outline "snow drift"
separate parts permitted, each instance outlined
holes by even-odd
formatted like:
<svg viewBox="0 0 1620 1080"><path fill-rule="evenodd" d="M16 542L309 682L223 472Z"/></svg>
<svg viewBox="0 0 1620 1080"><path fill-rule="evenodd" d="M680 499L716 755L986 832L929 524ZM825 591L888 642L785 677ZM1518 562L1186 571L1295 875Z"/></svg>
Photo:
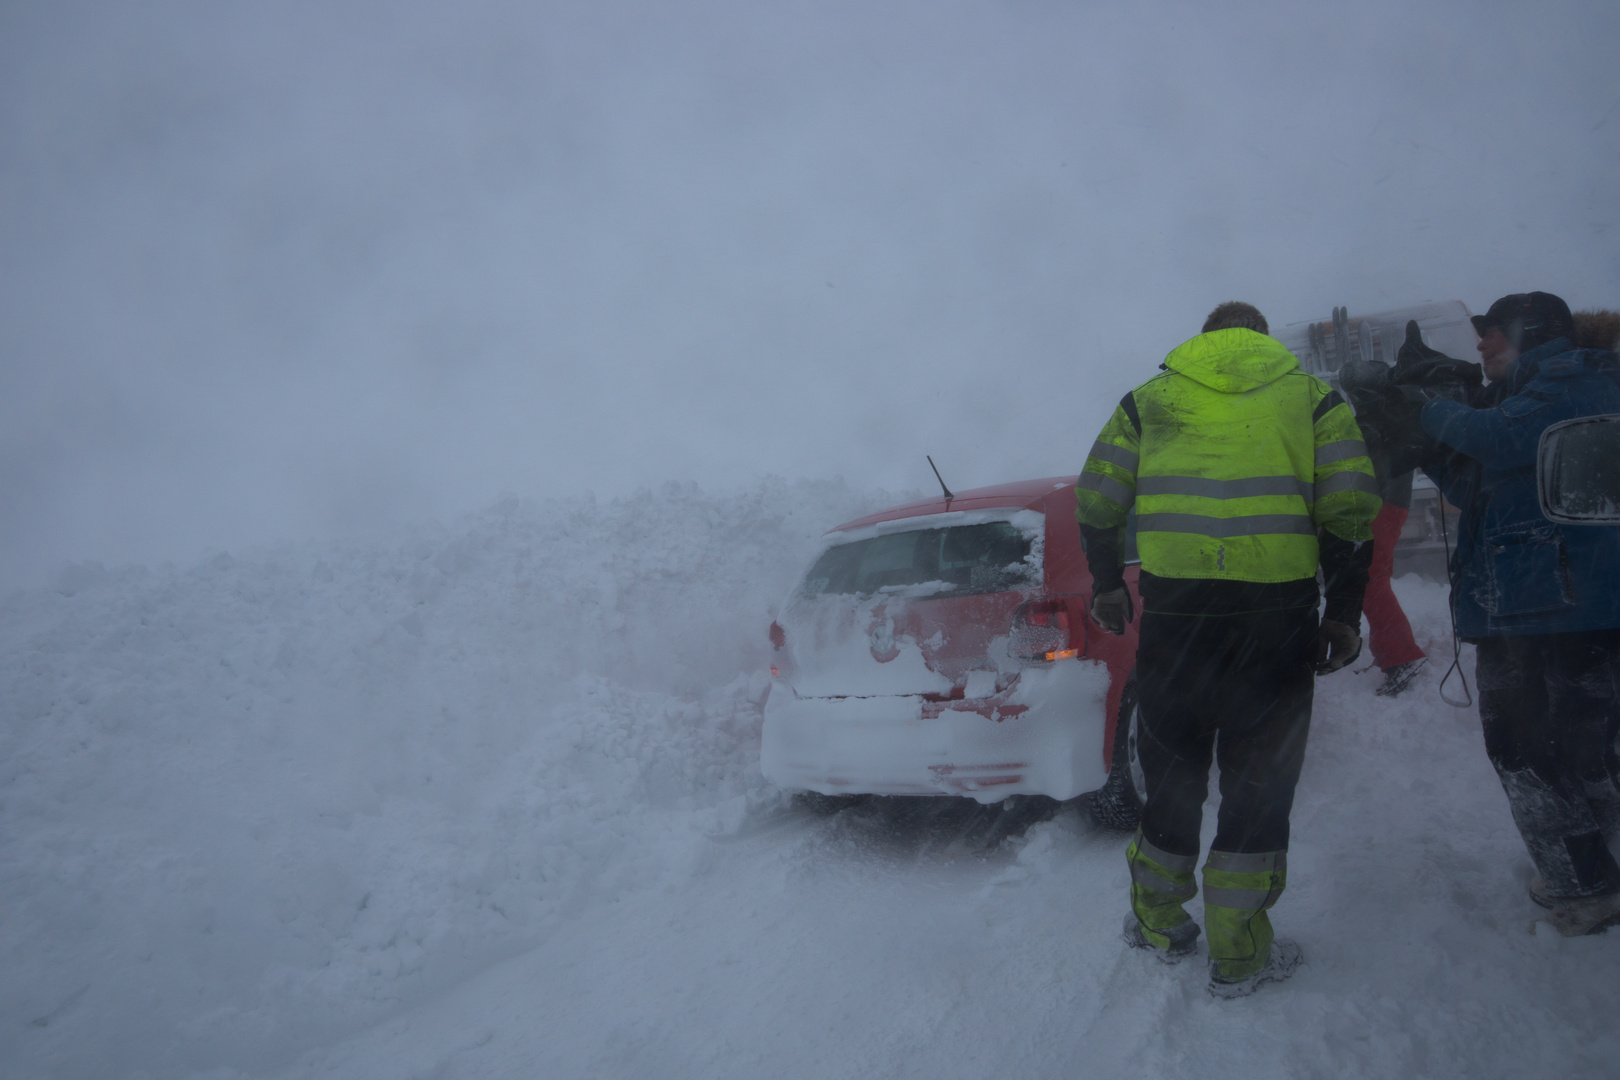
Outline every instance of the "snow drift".
<svg viewBox="0 0 1620 1080"><path fill-rule="evenodd" d="M940 1076L1611 1076L1620 1057L1620 934L1570 941L1530 931L1529 868L1470 711L1441 704L1434 673L1396 702L1372 696L1375 673L1321 679L1312 741L1294 815L1290 889L1274 912L1281 932L1302 940L1308 964L1288 985L1238 1003L1208 1000L1197 964L1164 967L1118 943L1127 885L1120 841L1068 811L991 851L912 830L891 804L820 819L788 810L756 765L767 624L828 526L896 500L831 483L769 482L727 497L678 486L620 501L505 502L453 526L415 529L391 545L295 545L160 569L69 567L54 587L9 595L0 614L0 1075L141 1077ZM1430 656L1449 653L1443 587L1406 577L1396 587Z"/></svg>
<svg viewBox="0 0 1620 1080"><path fill-rule="evenodd" d="M1 793L0 1007L12 1030L0 1039L0 1074L110 1075L135 1062L161 1076L231 1061L275 1062L313 1040L354 1028L531 944L578 907L661 879L665 861L684 857L667 834L697 837L763 787L757 773L758 709L770 616L827 526L873 508L841 484L771 482L729 498L679 486L613 503L504 501L454 528L423 528L391 548L289 547L156 570L69 566L55 589L13 594L0 621Z"/></svg>

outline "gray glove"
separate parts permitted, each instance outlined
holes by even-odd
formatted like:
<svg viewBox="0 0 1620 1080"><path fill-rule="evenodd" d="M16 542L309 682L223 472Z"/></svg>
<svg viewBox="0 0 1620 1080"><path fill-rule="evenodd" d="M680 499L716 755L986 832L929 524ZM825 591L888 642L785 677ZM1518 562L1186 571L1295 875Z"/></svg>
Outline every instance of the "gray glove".
<svg viewBox="0 0 1620 1080"><path fill-rule="evenodd" d="M1094 595L1090 608L1091 616L1097 624L1115 635L1124 635L1126 625L1134 618L1134 607L1127 588L1120 586L1112 590Z"/></svg>
<svg viewBox="0 0 1620 1080"><path fill-rule="evenodd" d="M1319 625L1316 671L1318 676L1338 671L1355 661L1361 652L1362 640L1358 633L1359 627L1355 628L1333 620L1323 619Z"/></svg>

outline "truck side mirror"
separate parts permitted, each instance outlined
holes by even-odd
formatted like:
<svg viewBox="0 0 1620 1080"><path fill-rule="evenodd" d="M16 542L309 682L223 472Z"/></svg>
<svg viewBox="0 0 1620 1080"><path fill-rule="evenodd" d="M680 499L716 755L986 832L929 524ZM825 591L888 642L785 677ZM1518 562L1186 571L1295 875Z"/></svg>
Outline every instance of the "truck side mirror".
<svg viewBox="0 0 1620 1080"><path fill-rule="evenodd" d="M1620 413L1573 419L1553 424L1542 433L1537 456L1537 488L1542 514L1551 521L1579 525L1620 524Z"/></svg>

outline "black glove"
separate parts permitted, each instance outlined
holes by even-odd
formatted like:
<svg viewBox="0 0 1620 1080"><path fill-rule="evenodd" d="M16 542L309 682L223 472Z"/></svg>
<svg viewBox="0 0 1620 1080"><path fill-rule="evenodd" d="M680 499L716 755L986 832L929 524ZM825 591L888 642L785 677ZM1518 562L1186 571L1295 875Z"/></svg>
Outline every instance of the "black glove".
<svg viewBox="0 0 1620 1080"><path fill-rule="evenodd" d="M1126 624L1134 619L1134 606L1127 588L1122 585L1111 590L1095 594L1090 607L1091 617L1097 624L1115 635L1124 635Z"/></svg>
<svg viewBox="0 0 1620 1080"><path fill-rule="evenodd" d="M1358 629L1329 619L1322 619L1319 628L1317 658L1315 671L1318 676L1338 671L1352 663L1360 655L1362 644Z"/></svg>
<svg viewBox="0 0 1620 1080"><path fill-rule="evenodd" d="M1397 353L1397 360L1391 375L1391 381L1398 386L1419 387L1429 392L1425 400L1439 397L1470 403L1483 387L1483 369L1479 364L1453 358L1429 347L1423 342L1419 324L1414 320L1407 323L1405 340Z"/></svg>

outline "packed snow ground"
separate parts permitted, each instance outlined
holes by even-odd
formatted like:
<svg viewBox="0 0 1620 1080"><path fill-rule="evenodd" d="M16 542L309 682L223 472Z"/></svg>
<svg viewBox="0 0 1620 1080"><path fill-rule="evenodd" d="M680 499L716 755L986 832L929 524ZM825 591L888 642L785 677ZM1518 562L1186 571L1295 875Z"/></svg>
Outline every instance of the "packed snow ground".
<svg viewBox="0 0 1620 1080"><path fill-rule="evenodd" d="M454 527L419 529L392 546L295 546L161 569L70 567L54 588L11 594L0 613L0 1069L4 1077L577 1077L1135 1076L1350 1077L1613 1076L1620 1067L1620 932L1578 941L1530 931L1529 868L1470 711L1441 703L1436 672L1395 702L1375 697L1376 671L1324 678L1294 820L1290 887L1274 914L1309 962L1290 983L1234 1003L1207 998L1200 964L1165 967L1118 942L1127 891L1121 841L1069 810L1034 826L925 802L870 806L821 819L792 806L757 773L758 726L769 617L826 526L891 500L833 483L768 483L726 498L678 487L614 503L506 501ZM1396 586L1430 655L1449 653L1443 587L1408 576Z"/></svg>

